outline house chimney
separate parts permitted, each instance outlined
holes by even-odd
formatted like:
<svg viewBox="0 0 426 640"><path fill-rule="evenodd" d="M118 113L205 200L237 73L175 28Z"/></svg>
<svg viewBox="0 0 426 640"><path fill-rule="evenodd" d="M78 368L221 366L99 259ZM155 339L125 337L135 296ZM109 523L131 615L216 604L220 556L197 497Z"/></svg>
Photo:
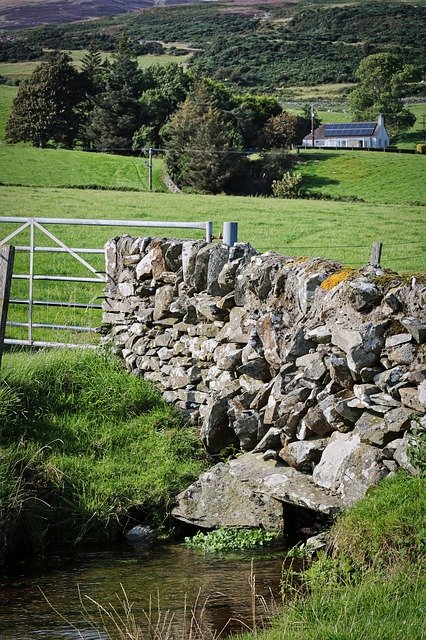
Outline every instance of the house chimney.
<svg viewBox="0 0 426 640"><path fill-rule="evenodd" d="M384 116L381 114L379 114L378 119L378 125L380 126L384 126Z"/></svg>

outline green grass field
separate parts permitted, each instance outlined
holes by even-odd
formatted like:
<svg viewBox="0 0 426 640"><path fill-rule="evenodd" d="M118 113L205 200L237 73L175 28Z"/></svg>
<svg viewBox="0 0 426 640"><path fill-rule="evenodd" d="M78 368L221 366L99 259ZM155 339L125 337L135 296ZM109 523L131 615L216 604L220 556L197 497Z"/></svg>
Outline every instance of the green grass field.
<svg viewBox="0 0 426 640"><path fill-rule="evenodd" d="M426 190L425 186L426 172L426 156L419 155L360 151L331 151L325 152L321 150L307 151L299 153L300 163L298 167L305 179L306 189L334 196L357 197L369 202L398 203L411 203L426 204Z"/></svg>
<svg viewBox="0 0 426 640"><path fill-rule="evenodd" d="M19 145L2 145L0 149L0 183L17 185L49 187L88 187L128 189L147 191L148 185L147 158L142 157L120 156L103 153L90 153L77 150L46 149L40 150L36 148ZM164 168L162 160L155 160L153 171L153 188L157 191L162 191L166 189L162 179Z"/></svg>
<svg viewBox="0 0 426 640"><path fill-rule="evenodd" d="M8 79L17 79L21 80L29 77L37 66L40 64L40 61L28 61L24 62L10 63L5 62L0 64L0 74ZM166 53L162 55L156 55L150 54L137 57L139 68L144 69L155 64L164 66L172 62L183 65L186 65L192 54L180 56L175 56ZM73 60L77 68L81 68L81 61L87 52L84 50L66 50ZM112 54L104 52L101 53L103 60L112 58Z"/></svg>

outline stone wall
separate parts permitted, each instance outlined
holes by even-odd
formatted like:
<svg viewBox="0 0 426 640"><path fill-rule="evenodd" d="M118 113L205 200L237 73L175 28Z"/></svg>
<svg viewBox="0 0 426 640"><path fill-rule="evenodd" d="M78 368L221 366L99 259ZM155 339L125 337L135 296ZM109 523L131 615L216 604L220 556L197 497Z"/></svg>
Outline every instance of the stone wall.
<svg viewBox="0 0 426 640"><path fill-rule="evenodd" d="M231 247L199 241L122 237L111 240L106 247L108 279L103 319L107 343L124 358L128 370L155 383L167 401L176 405L197 428L208 452L241 452L231 463L219 463L179 496L175 516L201 526L251 526L257 523L270 530L282 527L283 504L288 503L327 513L339 510L364 495L368 487L400 466L412 469L406 452L412 430L426 428L426 288L424 279L408 278L369 267L361 271L345 269L335 262L318 259L299 259L268 253L260 255L247 243Z"/></svg>

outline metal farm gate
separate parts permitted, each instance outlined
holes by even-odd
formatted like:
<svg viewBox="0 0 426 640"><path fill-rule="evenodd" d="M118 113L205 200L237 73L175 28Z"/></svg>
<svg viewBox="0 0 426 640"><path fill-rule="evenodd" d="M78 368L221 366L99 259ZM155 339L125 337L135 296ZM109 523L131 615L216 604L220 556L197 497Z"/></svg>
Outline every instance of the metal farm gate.
<svg viewBox="0 0 426 640"><path fill-rule="evenodd" d="M0 228L4 229L6 225L15 225L14 229L0 241L0 246L7 244L21 234L29 235L29 243L24 245L15 245L16 252L25 252L29 255L28 273L13 273L12 280L23 280L28 282L27 297L13 297L13 282L12 286L12 296L9 301L9 317L12 306L28 307L28 312L22 320L9 320L6 327L20 327L26 329L26 338L6 338L4 344L40 347L60 346L75 347L93 347L93 344L75 344L71 342L62 342L34 339L34 329L58 331L94 333L100 328L78 324L39 322L34 322L34 311L36 307L61 307L71 309L102 309L102 304L89 301L85 302L77 302L73 300L47 299L37 298L35 290L37 282L62 282L75 283L75 286L88 288L94 284L104 285L106 281L106 273L90 263L82 256L97 255L104 255L104 249L100 247L72 247L58 237L63 229L72 226L130 228L140 229L145 228L168 228L197 229L203 230L207 243L212 241L212 222L164 222L125 220L106 220L59 218L41 218L9 217L0 217ZM35 254L67 254L86 271L86 275L66 275L58 273L46 273L46 260L39 272ZM48 230L48 225L55 225L55 233ZM97 298L102 298L102 290L100 290ZM46 237L50 242L47 247ZM38 238L44 241L39 243ZM56 229L59 225L59 233Z"/></svg>

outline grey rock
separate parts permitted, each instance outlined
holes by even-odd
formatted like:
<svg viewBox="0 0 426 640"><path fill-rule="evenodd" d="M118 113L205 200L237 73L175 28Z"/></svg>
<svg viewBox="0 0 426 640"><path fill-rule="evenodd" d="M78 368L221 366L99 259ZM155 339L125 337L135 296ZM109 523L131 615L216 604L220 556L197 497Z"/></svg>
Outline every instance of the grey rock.
<svg viewBox="0 0 426 640"><path fill-rule="evenodd" d="M304 355L308 353L310 349L315 348L315 343L305 337L305 331L303 327L299 327L294 334L291 339L288 346L284 350L286 359L291 360L295 360L299 357Z"/></svg>
<svg viewBox="0 0 426 640"><path fill-rule="evenodd" d="M387 338L385 342L385 348L388 349L411 341L413 336L409 333L401 333L399 334L395 334Z"/></svg>
<svg viewBox="0 0 426 640"><path fill-rule="evenodd" d="M172 511L172 515L178 519L203 528L232 527L242 528L251 527L261 527L268 531L276 531L281 532L283 527L283 511L282 504L277 500L259 491L247 481L247 475L241 476L238 469L238 459L233 464L219 463L201 475L199 479L176 497L177 505ZM261 461L266 465L266 470L269 471L269 463Z"/></svg>
<svg viewBox="0 0 426 640"><path fill-rule="evenodd" d="M272 427L268 429L268 430L261 440L258 443L254 449L254 453L261 452L265 452L268 450L273 449L275 450L280 447L281 443L280 436L281 432L280 428Z"/></svg>
<svg viewBox="0 0 426 640"><path fill-rule="evenodd" d="M374 485L387 474L388 470L383 464L383 454L378 448L362 443L358 433L346 434L336 432L331 435L330 441L323 453L320 461L316 466L313 472L313 479L316 484L340 494L344 503L349 505L364 497L369 487Z"/></svg>
<svg viewBox="0 0 426 640"><path fill-rule="evenodd" d="M346 388L351 388L353 384L353 378L350 370L345 359L332 354L329 360L330 374L332 381L333 381L340 386Z"/></svg>
<svg viewBox="0 0 426 640"><path fill-rule="evenodd" d="M219 368L223 370L230 371L234 371L241 363L241 355L242 353L241 346L235 343L230 343L226 344L220 345L215 349L213 356L214 360Z"/></svg>
<svg viewBox="0 0 426 640"><path fill-rule="evenodd" d="M403 317L400 321L404 327L413 337L417 343L422 344L426 342L426 324L413 317Z"/></svg>
<svg viewBox="0 0 426 640"><path fill-rule="evenodd" d="M127 542L134 544L150 544L156 540L156 534L154 530L148 526L141 525L137 525L129 530L124 536Z"/></svg>
<svg viewBox="0 0 426 640"><path fill-rule="evenodd" d="M390 448L393 452L393 456L394 460L398 463L398 465L407 471L412 475L416 475L420 472L412 465L411 458L409 451L411 446L415 445L413 440L409 438L401 438L395 440L389 444L388 448Z"/></svg>
<svg viewBox="0 0 426 640"><path fill-rule="evenodd" d="M182 255L183 243L180 241L171 241L165 245L165 250L164 257L166 268L173 272L177 272L182 266Z"/></svg>
<svg viewBox="0 0 426 640"><path fill-rule="evenodd" d="M201 434L202 440L208 452L214 454L218 453L227 446L239 444L234 431L229 424L228 411L228 396L217 398L211 398L208 403L206 412L201 429Z"/></svg>
<svg viewBox="0 0 426 640"><path fill-rule="evenodd" d="M382 296L380 289L371 282L359 280L355 280L354 282L349 282L348 284L346 296L348 301L357 311L366 312L370 310L380 303Z"/></svg>
<svg viewBox="0 0 426 640"><path fill-rule="evenodd" d="M214 245L208 244L198 250L195 260L195 264L190 277L190 284L198 293L206 289L207 285L208 268L210 255L214 249Z"/></svg>
<svg viewBox="0 0 426 640"><path fill-rule="evenodd" d="M181 258L182 262L183 278L185 283L189 285L191 281L192 275L194 271L198 252L204 247L207 246L205 242L201 241L196 242L192 241L187 241L182 243L182 251Z"/></svg>
<svg viewBox="0 0 426 640"><path fill-rule="evenodd" d="M230 291L229 286L222 286L219 281L219 276L223 268L227 263L229 259L229 247L223 245L212 245L214 247L210 253L207 275L207 293L214 296L222 296Z"/></svg>
<svg viewBox="0 0 426 640"><path fill-rule="evenodd" d="M414 361L416 353L415 349L413 345L408 343L405 343L388 350L388 358L392 364L398 364L403 365L405 364L410 365Z"/></svg>
<svg viewBox="0 0 426 640"><path fill-rule="evenodd" d="M181 367L174 367L170 375L170 381L172 389L185 388L188 384L188 375L185 369Z"/></svg>
<svg viewBox="0 0 426 640"><path fill-rule="evenodd" d="M319 271L319 272L306 275L300 279L298 297L299 295L299 303L301 311L305 315L310 307L311 307L314 299L315 292L319 286L327 277L327 273Z"/></svg>
<svg viewBox="0 0 426 640"><path fill-rule="evenodd" d="M333 431L333 426L328 422L323 413L320 406L316 405L308 410L304 418L305 423L310 430L316 434L322 436L329 434Z"/></svg>
<svg viewBox="0 0 426 640"><path fill-rule="evenodd" d="M223 292L230 292L234 290L236 278L237 270L240 265L239 259L234 261L229 261L224 264L217 278L218 284Z"/></svg>
<svg viewBox="0 0 426 640"><path fill-rule="evenodd" d="M326 325L322 325L309 330L308 330L306 334L306 338L320 344L328 344L331 340L331 331Z"/></svg>
<svg viewBox="0 0 426 640"><path fill-rule="evenodd" d="M241 451L251 451L256 445L258 441L258 437L260 421L258 413L252 410L243 410L237 417L233 424L233 428L239 440Z"/></svg>
<svg viewBox="0 0 426 640"><path fill-rule="evenodd" d="M319 439L315 440L299 441L289 443L279 452L279 456L290 466L300 471L311 472L315 464L319 462L322 453L327 445L328 441L327 439Z"/></svg>
<svg viewBox="0 0 426 640"><path fill-rule="evenodd" d="M271 371L269 366L265 359L260 357L251 360L245 364L239 366L237 370L237 375L246 375L260 381L265 382L269 382L271 379Z"/></svg>
<svg viewBox="0 0 426 640"><path fill-rule="evenodd" d="M154 298L154 309L153 318L155 322L165 317L170 314L170 306L174 298L173 287L169 285L166 285L157 289Z"/></svg>
<svg viewBox="0 0 426 640"><path fill-rule="evenodd" d="M419 388L405 387L400 389L399 388L399 392L402 404L416 411L423 413L426 408L424 404L420 400L420 393Z"/></svg>

